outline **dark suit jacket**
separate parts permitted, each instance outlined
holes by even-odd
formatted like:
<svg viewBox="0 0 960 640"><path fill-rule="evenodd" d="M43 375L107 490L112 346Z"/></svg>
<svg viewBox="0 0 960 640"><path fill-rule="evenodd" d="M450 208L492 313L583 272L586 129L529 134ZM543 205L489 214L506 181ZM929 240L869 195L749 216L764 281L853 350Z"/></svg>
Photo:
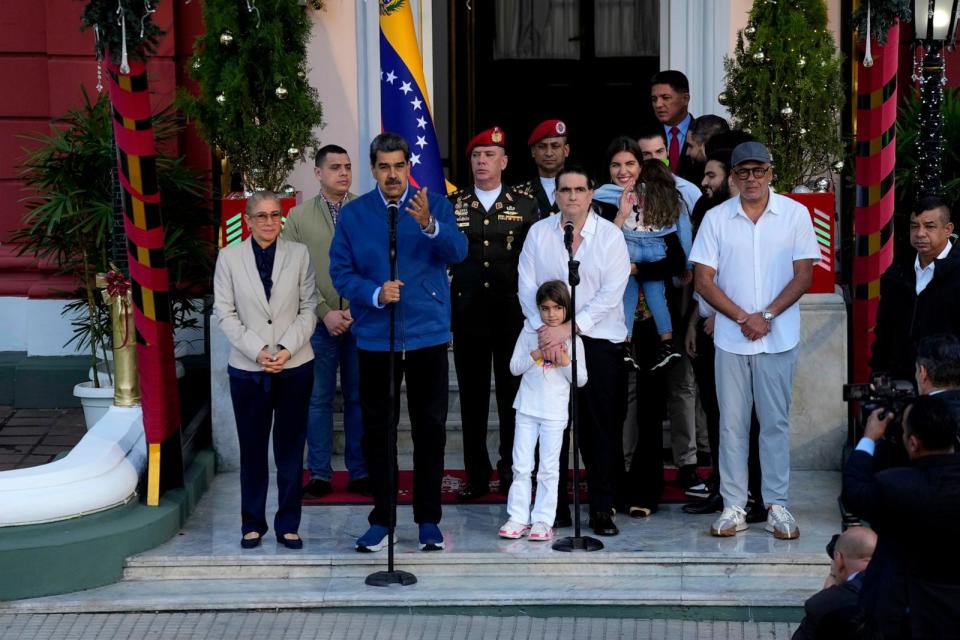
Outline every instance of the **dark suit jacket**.
<svg viewBox="0 0 960 640"><path fill-rule="evenodd" d="M820 591L805 602L805 616L791 640L807 640L852 637L855 632L858 609L858 601L864 575L861 571L851 580Z"/></svg>
<svg viewBox="0 0 960 640"><path fill-rule="evenodd" d="M960 536L960 454L930 455L913 462L910 466L893 468L875 474L873 457L861 451L853 451L844 468L842 500L848 509L870 522L878 535L877 547L865 574L860 600L868 624L884 637L943 638L960 638L960 555L955 552Z"/></svg>

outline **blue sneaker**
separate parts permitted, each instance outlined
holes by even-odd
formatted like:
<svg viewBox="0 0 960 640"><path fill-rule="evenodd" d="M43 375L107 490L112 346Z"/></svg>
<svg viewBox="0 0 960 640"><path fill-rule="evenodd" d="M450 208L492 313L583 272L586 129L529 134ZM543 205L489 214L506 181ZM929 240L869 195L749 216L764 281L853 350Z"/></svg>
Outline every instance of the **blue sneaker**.
<svg viewBox="0 0 960 640"><path fill-rule="evenodd" d="M421 523L419 526L419 548L423 551L437 551L444 549L444 541L443 536L437 524L433 523Z"/></svg>
<svg viewBox="0 0 960 640"><path fill-rule="evenodd" d="M370 526L366 533L357 539L355 549L359 552L376 552L382 550L387 544L387 540L388 528L383 526L374 524ZM394 533L393 540L396 545L397 537L395 531Z"/></svg>

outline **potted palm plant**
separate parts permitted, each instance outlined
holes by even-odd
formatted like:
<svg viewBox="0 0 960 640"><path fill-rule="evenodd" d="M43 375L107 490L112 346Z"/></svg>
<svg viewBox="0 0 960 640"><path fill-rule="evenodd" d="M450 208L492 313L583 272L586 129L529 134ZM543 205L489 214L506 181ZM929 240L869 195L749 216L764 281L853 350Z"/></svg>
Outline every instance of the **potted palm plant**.
<svg viewBox="0 0 960 640"><path fill-rule="evenodd" d="M23 227L12 235L21 255L28 253L57 265L61 272L76 276L76 289L62 293L72 299L62 310L74 329L68 344L90 356L92 380L79 383L73 392L82 400L90 427L96 420L96 409L88 413L85 405L100 404L102 413L112 403L111 332L109 309L97 288L96 275L110 270L114 246L114 174L116 162L110 101L102 94L92 101L84 90L82 105L51 122L51 133L28 136L32 144L21 167L28 195L24 200L27 209ZM166 252L171 280L171 300L175 329L196 326L197 301L211 274L211 222L204 184L197 174L183 163L183 159L159 154L156 163L166 219ZM168 108L154 116L156 140L161 148L182 131L174 111Z"/></svg>

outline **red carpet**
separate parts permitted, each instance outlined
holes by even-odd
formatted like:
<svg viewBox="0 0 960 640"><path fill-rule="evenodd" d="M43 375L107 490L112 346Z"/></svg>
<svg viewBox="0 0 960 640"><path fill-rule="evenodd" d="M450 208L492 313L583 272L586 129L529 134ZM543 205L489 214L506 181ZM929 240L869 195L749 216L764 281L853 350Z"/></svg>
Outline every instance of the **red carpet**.
<svg viewBox="0 0 960 640"><path fill-rule="evenodd" d="M336 471L332 479L333 492L321 498L304 498L303 505L357 505L372 504L372 498L349 492L346 489L349 479L346 471ZM445 470L442 485L442 495L441 499L443 504L455 504L457 492L465 481L465 472L461 470ZM678 485L673 484L677 473L675 468L664 469L665 482L661 503L683 503L691 501ZM403 505L411 504L412 498L413 472L408 470L400 470L399 478L398 504ZM470 504L490 504L505 503L506 498L497 493L498 481L494 472L491 488L492 493L485 497ZM586 484L581 480L581 501L587 502ZM700 468L700 477L705 477L710 473L710 468ZM303 479L304 486L310 480L309 473L305 471Z"/></svg>

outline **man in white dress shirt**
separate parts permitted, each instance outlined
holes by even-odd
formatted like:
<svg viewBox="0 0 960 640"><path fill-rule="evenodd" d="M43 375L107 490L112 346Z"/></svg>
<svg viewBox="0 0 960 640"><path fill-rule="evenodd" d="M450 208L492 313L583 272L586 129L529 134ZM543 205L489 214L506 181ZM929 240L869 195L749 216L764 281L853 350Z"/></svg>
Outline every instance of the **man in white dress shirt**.
<svg viewBox="0 0 960 640"><path fill-rule="evenodd" d="M714 336L716 351L715 366L720 417L720 491L726 507L711 528L713 536L732 536L746 528L747 472L751 410L755 404L760 424L760 458L762 473L762 494L768 508L766 530L782 540L799 537L797 522L787 508L790 464L789 412L800 334L799 299L811 284L813 264L821 256L807 208L771 190L773 162L768 149L757 141L738 144L731 157L732 172L741 194L706 212L690 256L695 265L695 289L717 312Z"/></svg>
<svg viewBox="0 0 960 640"><path fill-rule="evenodd" d="M520 256L518 286L520 303L527 323L539 332L541 349L548 360L557 360L560 346L572 335L569 321L557 327L546 327L540 317L535 298L538 285L550 280L568 281L568 254L564 242L564 222L573 222L573 254L579 262L580 282L576 290L576 324L584 345L584 354L577 354L590 373L589 382L577 392L580 445L587 468L591 518L590 525L597 535L615 535L619 532L612 518L618 478L623 474L622 429L625 394L625 374L622 362L622 344L626 337L622 299L630 272L630 262L622 232L614 225L600 217L591 207L593 192L587 173L580 167L565 167L557 176L557 201L561 214L541 220L530 228ZM561 487L558 506L558 522L570 519L565 500L566 474L566 452L561 454Z"/></svg>

